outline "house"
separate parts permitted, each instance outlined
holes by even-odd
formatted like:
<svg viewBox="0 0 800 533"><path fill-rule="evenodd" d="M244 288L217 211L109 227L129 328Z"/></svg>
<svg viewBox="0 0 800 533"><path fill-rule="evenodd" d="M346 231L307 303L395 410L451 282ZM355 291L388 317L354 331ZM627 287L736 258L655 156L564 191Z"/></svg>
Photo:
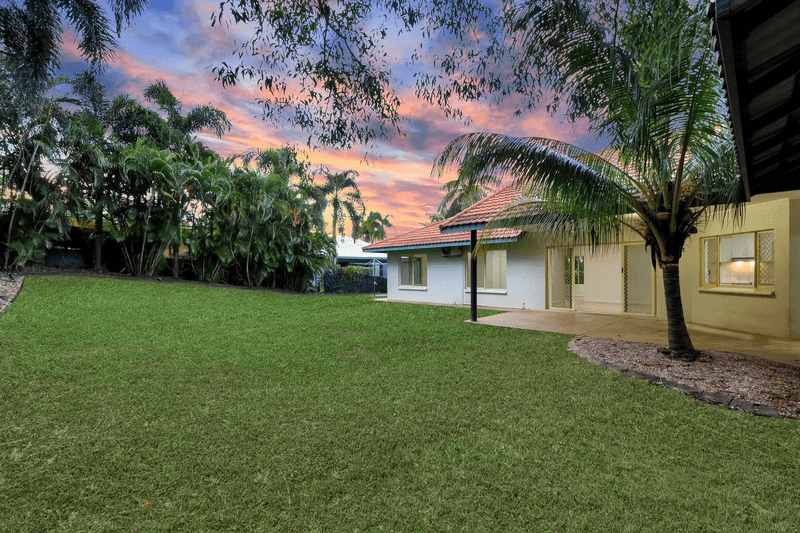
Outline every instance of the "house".
<svg viewBox="0 0 800 533"><path fill-rule="evenodd" d="M800 339L800 194L797 179L800 168L800 34L796 29L800 21L800 0L709 0L708 15L712 23L743 185L748 202L744 224L735 227L719 219L711 221L687 242L681 262L681 291L685 320L698 324L783 338ZM528 238L522 230L503 229L486 237L491 244L477 262L476 287L469 287L467 253L484 225L514 194L505 188L450 219L365 248L388 253L388 296L389 300L462 304L479 301L482 305L511 308L617 313L665 318L663 281L653 268L642 240L633 234L624 235L619 244L608 244L594 251L579 247L561 247Z"/></svg>
<svg viewBox="0 0 800 533"><path fill-rule="evenodd" d="M373 271L380 277L386 277L387 272L386 265L387 257L385 253L371 252L364 251L364 247L370 244L365 241L346 236L340 235L336 237L336 263L340 266L347 266L352 265L368 267L373 267Z"/></svg>
<svg viewBox="0 0 800 533"><path fill-rule="evenodd" d="M730 221L712 220L687 242L681 262L681 291L686 321L698 324L784 338L800 339L800 192L784 192L752 196L743 224L734 227ZM666 318L663 283L640 236L632 233L623 236L619 244L608 244L592 251L587 247L556 246L528 235L523 228L499 228L485 236L486 252L477 256L476 304L502 308L589 312ZM501 189L453 217L367 246L364 251L387 253L388 262L387 296L390 301L416 302L466 305L472 302L468 259L472 233L482 240L482 227L517 195L512 187Z"/></svg>

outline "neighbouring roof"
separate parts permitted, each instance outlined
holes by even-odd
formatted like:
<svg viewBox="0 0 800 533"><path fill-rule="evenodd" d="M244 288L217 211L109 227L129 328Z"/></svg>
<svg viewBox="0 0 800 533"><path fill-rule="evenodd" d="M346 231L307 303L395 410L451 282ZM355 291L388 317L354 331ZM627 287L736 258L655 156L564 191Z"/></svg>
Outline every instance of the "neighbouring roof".
<svg viewBox="0 0 800 533"><path fill-rule="evenodd" d="M371 259L386 260L386 253L375 253L365 252L364 249L369 243L365 241L346 236L336 236L336 245L337 259L342 260L362 260L367 261Z"/></svg>
<svg viewBox="0 0 800 533"><path fill-rule="evenodd" d="M711 0L708 5L708 15L712 20L712 29L721 64L721 74L744 187L748 198L757 194L788 191L798 189L797 175L800 170L800 49L800 0Z"/></svg>

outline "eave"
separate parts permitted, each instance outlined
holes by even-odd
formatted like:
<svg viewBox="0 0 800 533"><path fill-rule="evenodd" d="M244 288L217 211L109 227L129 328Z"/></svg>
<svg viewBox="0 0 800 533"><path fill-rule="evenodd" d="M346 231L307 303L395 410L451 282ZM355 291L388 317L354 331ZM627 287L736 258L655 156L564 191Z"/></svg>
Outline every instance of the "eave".
<svg viewBox="0 0 800 533"><path fill-rule="evenodd" d="M800 0L783 1L771 0L717 0L709 2L708 11L721 65L721 73L746 199L758 194L798 190L800 167L800 30Z"/></svg>

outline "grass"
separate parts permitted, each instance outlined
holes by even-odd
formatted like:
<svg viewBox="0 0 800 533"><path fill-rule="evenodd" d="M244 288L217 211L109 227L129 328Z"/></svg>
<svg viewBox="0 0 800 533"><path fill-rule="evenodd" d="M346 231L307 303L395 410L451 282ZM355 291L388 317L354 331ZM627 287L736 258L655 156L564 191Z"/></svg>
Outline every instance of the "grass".
<svg viewBox="0 0 800 533"><path fill-rule="evenodd" d="M569 336L462 324L466 310L375 302L363 297L310 297L186 285L64 277L29 277L21 295L0 320L0 531L630 531L796 531L800 518L800 428L797 421L756 417L695 402L679 394L638 382L590 364L565 350Z"/></svg>

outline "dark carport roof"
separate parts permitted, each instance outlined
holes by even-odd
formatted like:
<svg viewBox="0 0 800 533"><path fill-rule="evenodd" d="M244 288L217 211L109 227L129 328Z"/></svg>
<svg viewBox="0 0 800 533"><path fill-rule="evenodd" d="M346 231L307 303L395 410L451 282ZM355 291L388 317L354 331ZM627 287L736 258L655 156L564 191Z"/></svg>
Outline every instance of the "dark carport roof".
<svg viewBox="0 0 800 533"><path fill-rule="evenodd" d="M758 194L799 189L800 153L797 148L800 143L800 29L800 0L711 0L708 5L708 12L720 57L721 73L744 186L748 197Z"/></svg>

